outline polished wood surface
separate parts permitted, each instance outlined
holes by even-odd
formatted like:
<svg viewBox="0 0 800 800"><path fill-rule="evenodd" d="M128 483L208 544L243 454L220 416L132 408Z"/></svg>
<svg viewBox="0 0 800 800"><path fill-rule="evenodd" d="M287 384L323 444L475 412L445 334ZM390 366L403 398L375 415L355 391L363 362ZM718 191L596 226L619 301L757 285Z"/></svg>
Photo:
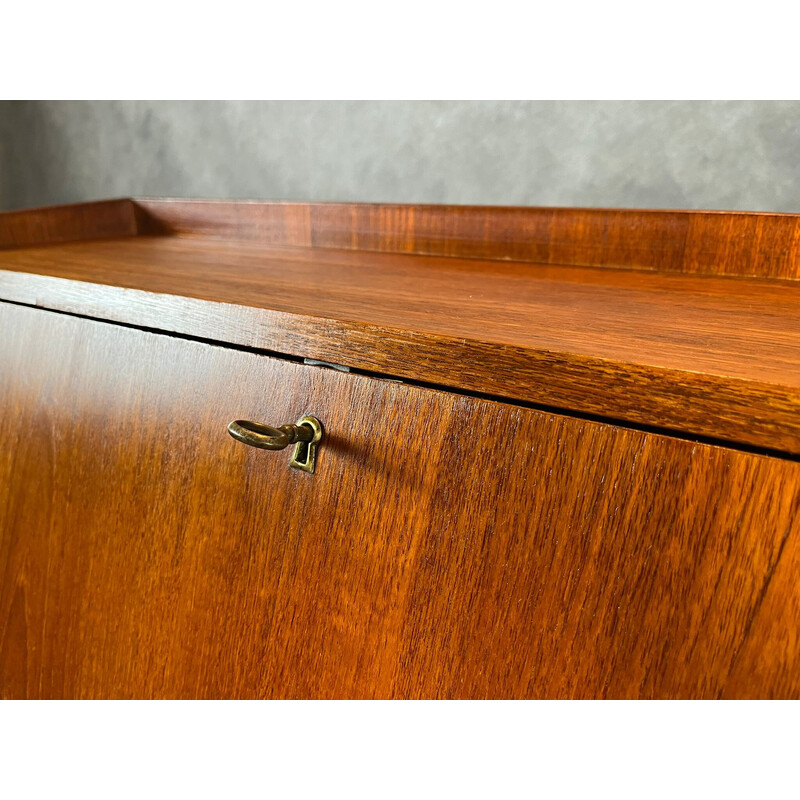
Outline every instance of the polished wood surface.
<svg viewBox="0 0 800 800"><path fill-rule="evenodd" d="M255 240L269 244L446 256L713 275L744 276L800 280L800 215L738 212L422 205L350 203L281 203L136 199L140 232Z"/></svg>
<svg viewBox="0 0 800 800"><path fill-rule="evenodd" d="M137 208L130 199L122 199L0 213L0 250L29 246L79 240L138 235L140 227Z"/></svg>
<svg viewBox="0 0 800 800"><path fill-rule="evenodd" d="M800 697L800 586L800 464L389 381L295 363L0 302L0 694L11 697ZM224 427L234 418L291 423L306 411L320 416L327 428L315 476L288 469L286 454L249 449L229 437Z"/></svg>
<svg viewBox="0 0 800 800"><path fill-rule="evenodd" d="M0 253L0 298L301 357L312 357L374 372L624 421L800 454L800 285L789 282L690 276L325 249L275 247L252 242L172 236L141 236L26 248Z"/></svg>
<svg viewBox="0 0 800 800"><path fill-rule="evenodd" d="M349 203L301 203L211 200L172 200L140 198L113 200L0 213L0 249L75 240L134 235L172 235L252 241L280 246L344 249L371 252L398 253L691 274L800 280L800 214L710 211L558 208Z"/></svg>

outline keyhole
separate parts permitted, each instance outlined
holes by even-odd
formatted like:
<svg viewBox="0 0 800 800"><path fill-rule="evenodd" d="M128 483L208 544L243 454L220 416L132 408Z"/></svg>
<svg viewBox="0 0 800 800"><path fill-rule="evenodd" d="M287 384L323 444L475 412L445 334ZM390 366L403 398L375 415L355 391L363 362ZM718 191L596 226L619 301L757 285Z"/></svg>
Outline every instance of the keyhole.
<svg viewBox="0 0 800 800"><path fill-rule="evenodd" d="M317 418L310 416L303 416L296 424L311 427L314 431L314 438L309 442L298 441L295 445L290 464L291 467L308 473L313 474L315 470L317 446L323 435L323 429L321 424Z"/></svg>

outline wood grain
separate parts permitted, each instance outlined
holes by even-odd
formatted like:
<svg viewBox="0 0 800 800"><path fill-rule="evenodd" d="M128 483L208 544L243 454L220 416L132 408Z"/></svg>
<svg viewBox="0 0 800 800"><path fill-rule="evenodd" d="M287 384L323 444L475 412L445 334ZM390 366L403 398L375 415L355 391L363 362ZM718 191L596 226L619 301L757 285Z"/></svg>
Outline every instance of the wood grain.
<svg viewBox="0 0 800 800"><path fill-rule="evenodd" d="M0 250L36 245L136 235L139 229L137 217L140 213L130 199L121 199L0 213Z"/></svg>
<svg viewBox="0 0 800 800"><path fill-rule="evenodd" d="M800 442L800 286L786 282L671 275L336 250L266 246L255 242L143 236L24 249L0 253L0 298L301 357L310 357L394 376L604 417L799 454Z"/></svg>
<svg viewBox="0 0 800 800"><path fill-rule="evenodd" d="M799 605L800 464L352 374L344 373L0 303L0 693L5 697L800 697ZM287 469L287 455L245 448L225 433L229 419L246 417L283 424L306 412L318 414L328 430L315 476Z"/></svg>
<svg viewBox="0 0 800 800"><path fill-rule="evenodd" d="M282 203L135 199L141 214L140 231L258 241L269 244L444 256L725 276L744 276L800 280L800 215L743 212L463 206L348 203Z"/></svg>
<svg viewBox="0 0 800 800"><path fill-rule="evenodd" d="M278 203L246 201L172 200L141 198L97 202L2 213L0 217L0 249L77 240L132 235L179 235L254 241L265 244L411 254L708 275L800 280L800 215L744 212L419 205L351 203Z"/></svg>

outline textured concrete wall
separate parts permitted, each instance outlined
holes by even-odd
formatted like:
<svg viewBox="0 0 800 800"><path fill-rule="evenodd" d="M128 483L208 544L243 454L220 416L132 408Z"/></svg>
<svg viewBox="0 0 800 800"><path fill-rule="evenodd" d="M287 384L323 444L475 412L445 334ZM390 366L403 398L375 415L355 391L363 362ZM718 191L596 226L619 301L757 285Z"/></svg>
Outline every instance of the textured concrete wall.
<svg viewBox="0 0 800 800"><path fill-rule="evenodd" d="M150 102L42 102L0 103L0 206L4 209L129 195L500 204L745 209L800 212L800 103L796 102Z"/></svg>

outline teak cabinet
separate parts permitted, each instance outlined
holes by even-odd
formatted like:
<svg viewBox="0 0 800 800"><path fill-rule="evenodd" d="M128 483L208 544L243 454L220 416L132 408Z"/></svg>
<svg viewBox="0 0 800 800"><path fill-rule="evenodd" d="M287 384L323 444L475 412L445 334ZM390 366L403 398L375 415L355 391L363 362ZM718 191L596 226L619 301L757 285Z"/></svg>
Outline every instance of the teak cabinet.
<svg viewBox="0 0 800 800"><path fill-rule="evenodd" d="M499 208L127 200L0 214L0 696L18 698L687 698L800 697L800 218L789 215ZM293 444L278 453L245 445L227 432L232 420L292 426L306 414L323 424L313 472L290 467Z"/></svg>

